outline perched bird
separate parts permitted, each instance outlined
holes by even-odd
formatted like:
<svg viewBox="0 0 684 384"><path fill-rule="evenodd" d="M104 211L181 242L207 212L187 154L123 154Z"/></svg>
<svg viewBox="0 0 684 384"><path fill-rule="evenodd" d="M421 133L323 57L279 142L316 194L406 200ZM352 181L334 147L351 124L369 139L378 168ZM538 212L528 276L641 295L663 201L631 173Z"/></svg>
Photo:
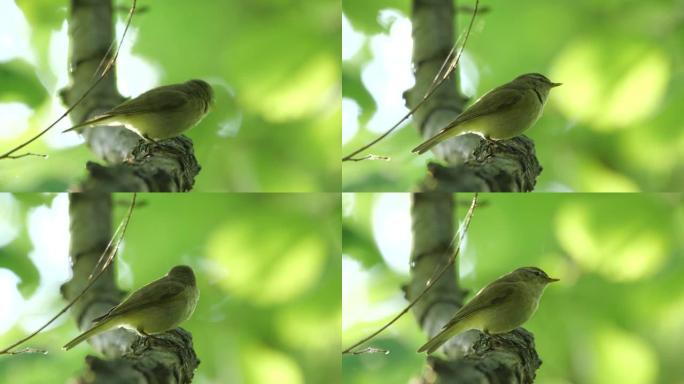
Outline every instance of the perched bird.
<svg viewBox="0 0 684 384"><path fill-rule="evenodd" d="M147 140L152 141L176 137L199 122L206 115L213 100L213 91L210 85L204 81L195 79L183 83L158 87L150 90L134 98L127 100L103 114L69 128L62 132L67 132L80 128L90 127L109 124L120 124Z"/></svg>
<svg viewBox="0 0 684 384"><path fill-rule="evenodd" d="M165 276L142 287L134 292L122 302L111 309L105 314L95 319L92 327L63 346L63 350L68 350L90 337L109 330L120 327L131 329L144 336L160 333L173 329L191 316L195 308L199 297L199 293L193 271L190 267L182 265L173 267Z"/></svg>
<svg viewBox="0 0 684 384"><path fill-rule="evenodd" d="M470 329L477 329L489 334L497 334L509 332L525 323L537 310L541 296L547 284L558 281L560 279L551 278L541 269L534 267L523 267L507 274L494 281L479 291L474 298L458 310L450 321L443 327L441 332L419 348L418 352L432 353L452 337Z"/></svg>
<svg viewBox="0 0 684 384"><path fill-rule="evenodd" d="M478 99L452 122L435 135L412 150L413 153L422 154L446 139L466 133L475 133L489 140L496 140L509 139L521 134L535 123L541 114L551 88L559 86L562 84L552 82L546 77L538 73L528 73L520 76L509 82L490 91Z"/></svg>

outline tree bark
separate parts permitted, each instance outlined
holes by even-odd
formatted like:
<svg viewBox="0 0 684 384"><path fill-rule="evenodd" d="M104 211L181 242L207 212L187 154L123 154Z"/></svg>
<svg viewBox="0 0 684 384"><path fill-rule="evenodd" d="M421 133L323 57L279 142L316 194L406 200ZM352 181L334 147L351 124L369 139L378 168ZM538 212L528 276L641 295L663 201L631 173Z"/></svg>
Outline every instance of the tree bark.
<svg viewBox="0 0 684 384"><path fill-rule="evenodd" d="M119 329L92 337L88 341L94 349L104 355L106 359L90 356L86 357L86 372L78 379L77 383L190 383L199 362L193 348L191 335L181 327L146 340L131 331ZM70 255L72 262L73 278L62 286L61 291L66 300L72 300L86 285L90 275L111 237L112 203L111 195L98 193L70 194L70 228L71 234ZM93 319L105 313L122 299L124 293L115 286L113 263L84 296L75 303L71 311L79 328L82 332L90 327Z"/></svg>
<svg viewBox="0 0 684 384"><path fill-rule="evenodd" d="M473 329L449 340L442 349L448 359L429 356L427 360L428 365L421 379L421 383L531 383L541 363L534 346L534 339L531 333L519 327L512 332L491 337ZM423 290L429 278L447 262L453 253L452 239L454 235L453 224L454 207L452 195L443 193L417 193L412 195L413 199L411 211L414 243L411 258L411 281L404 289L408 300L412 300ZM462 305L467 292L457 286L457 269L455 266L444 274L411 310L420 326L430 338L436 335Z"/></svg>
<svg viewBox="0 0 684 384"><path fill-rule="evenodd" d="M428 167L428 177L420 186L421 191L441 191L446 192L469 191L506 191L515 192L532 190L542 169L535 155L534 143L524 135L513 139L500 141L498 146L493 146L475 134L464 134L436 145L432 150L437 158L447 166L430 163ZM404 94L407 105L411 109L420 102L448 55L453 45L454 13L453 0L413 0L412 7L413 65L415 69L415 86ZM414 115L414 121L422 137L427 139L433 136L452 121L463 111L466 100L456 90L457 80L453 74Z"/></svg>
<svg viewBox="0 0 684 384"><path fill-rule="evenodd" d="M90 162L87 164L88 178L73 190L82 191L112 192L121 191L165 191L174 192L191 190L195 176L199 173L200 167L194 155L192 142L188 138L183 136L163 141L163 147L148 144L136 134L120 126L104 126L84 129L82 133L92 151L106 162L105 166ZM113 16L111 0L71 0L69 22L71 85L60 92L65 104L71 105L89 88L101 70L101 63L113 41ZM107 111L125 99L117 92L114 67L106 76L80 104L71 112L71 120L75 124Z"/></svg>

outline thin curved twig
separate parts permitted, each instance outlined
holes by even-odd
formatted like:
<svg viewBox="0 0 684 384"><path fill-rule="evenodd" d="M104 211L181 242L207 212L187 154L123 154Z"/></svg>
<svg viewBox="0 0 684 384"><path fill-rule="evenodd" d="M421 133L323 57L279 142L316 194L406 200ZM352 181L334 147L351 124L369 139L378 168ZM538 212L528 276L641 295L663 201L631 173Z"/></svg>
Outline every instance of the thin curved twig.
<svg viewBox="0 0 684 384"><path fill-rule="evenodd" d="M377 159L388 160L389 158L385 156L373 155L369 155L359 158L353 157L361 152L369 148L385 138L416 112L432 95L438 87L442 85L450 75L454 72L469 38L471 30L473 26L475 18L478 12L479 0L476 1L468 27L465 32L463 43L460 48L458 53L454 58L453 53L458 45L458 41L455 43L446 59L444 61L433 82L421 100L394 125L371 142L354 151L348 155L342 158L342 162L349 161L375 160ZM442 73L445 67L448 69Z"/></svg>
<svg viewBox="0 0 684 384"><path fill-rule="evenodd" d="M101 74L85 92L55 121L46 128L33 137L21 144L5 153L0 155L0 160L7 159L19 159L30 155L48 157L45 155L28 154L16 155L12 155L16 152L30 144L42 136L50 130L64 118L83 100L88 96L91 92L104 78L113 67L114 63L118 57L120 50L130 25L137 4L137 0L132 0L132 5L129 12L124 30L122 34L119 46L117 47L114 55Z"/></svg>
<svg viewBox="0 0 684 384"><path fill-rule="evenodd" d="M353 349L370 340L382 332L394 323L411 309L432 287L445 273L455 261L460 251L460 247L466 234L478 202L478 194L475 193L462 225L457 233L454 237L454 240L458 239L454 252L443 266L433 274L433 276L427 281L424 289L401 311L387 323L374 332L342 351L342 354L360 354L378 352L388 353L388 351L376 348L368 348L358 351Z"/></svg>
<svg viewBox="0 0 684 384"><path fill-rule="evenodd" d="M95 283L110 265L125 235L127 227L133 212L135 206L137 194L134 193L126 216L113 235L112 240L117 238L113 246L111 246L112 242L111 240L103 252L100 258L105 260L101 268L92 278L79 294L75 297L61 310L53 317L42 326L32 333L16 342L8 347L0 351L0 355L5 354L34 353L41 353L46 354L47 352L41 349L27 348L21 351L13 351L11 350L31 339L51 324L74 305ZM94 272L100 263L94 267Z"/></svg>

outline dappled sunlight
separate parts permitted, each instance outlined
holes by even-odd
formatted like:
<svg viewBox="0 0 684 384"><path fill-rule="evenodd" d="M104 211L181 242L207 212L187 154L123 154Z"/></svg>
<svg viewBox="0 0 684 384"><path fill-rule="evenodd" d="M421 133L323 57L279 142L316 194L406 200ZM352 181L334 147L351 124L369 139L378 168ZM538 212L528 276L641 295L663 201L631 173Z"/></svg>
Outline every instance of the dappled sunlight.
<svg viewBox="0 0 684 384"><path fill-rule="evenodd" d="M657 313L649 313L649 317L652 317L655 322L651 328L653 330L658 341L666 347L669 351L675 355L680 355L682 350L681 341L684 340L684 290L674 295L672 300L668 303Z"/></svg>
<svg viewBox="0 0 684 384"><path fill-rule="evenodd" d="M342 213L343 217L348 217L352 215L356 207L356 194L350 193L342 193Z"/></svg>
<svg viewBox="0 0 684 384"><path fill-rule="evenodd" d="M605 104L606 108L605 112L598 121L600 127L613 125L618 126L626 126L640 121L651 115L659 109L670 75L666 56L654 48L641 55L640 60L623 76L619 83L615 86Z"/></svg>
<svg viewBox="0 0 684 384"><path fill-rule="evenodd" d="M31 28L22 12L13 0L0 0L0 15L3 15L3 21L0 25L0 62L19 57L35 64L35 58L30 45Z"/></svg>
<svg viewBox="0 0 684 384"><path fill-rule="evenodd" d="M369 330L368 325L382 321L395 314L407 303L400 292L394 290L394 285L387 281L385 272L379 267L366 270L355 260L348 256L343 255L342 264L342 319L343 343L346 343L359 336L359 332L365 332Z"/></svg>
<svg viewBox="0 0 684 384"><path fill-rule="evenodd" d="M365 35L361 33L356 31L350 23L346 15L342 14L342 60L349 60L357 54L363 45L365 41Z"/></svg>
<svg viewBox="0 0 684 384"><path fill-rule="evenodd" d="M639 127L623 137L622 143L626 161L632 163L635 168L639 170L649 170L657 175L665 174L682 162L683 158L680 156L673 156L673 153L684 153L684 145L678 150L675 142L664 137L653 135L653 131L657 129L651 122L643 122Z"/></svg>
<svg viewBox="0 0 684 384"><path fill-rule="evenodd" d="M640 222L641 218L636 215L628 222L624 222L615 227L596 226L597 222L602 213L609 214L609 212L599 212L590 210L591 205L586 205L579 203L569 203L562 207L556 215L556 236L560 244L564 249L584 270L600 274L605 278L612 281L632 281L651 276L661 268L666 258L667 246L662 234L655 228L651 228Z"/></svg>
<svg viewBox="0 0 684 384"><path fill-rule="evenodd" d="M28 127L28 121L34 111L24 103L16 102L10 102L6 103L0 103L0 116L2 116L2 129L0 129L0 139L12 139L25 133Z"/></svg>
<svg viewBox="0 0 684 384"><path fill-rule="evenodd" d="M477 98L478 87L480 82L480 72L474 59L468 51L464 50L459 61L459 65L457 69L459 73L459 84L461 93L466 97L471 99L474 102Z"/></svg>
<svg viewBox="0 0 684 384"><path fill-rule="evenodd" d="M213 233L208 242L208 256L225 271L225 278L217 281L227 290L233 294L244 299L248 298L256 304L263 305L286 302L294 299L312 287L322 272L325 257L322 245L317 238L296 236L288 231L271 232L263 228L257 229L243 226L227 225Z"/></svg>
<svg viewBox="0 0 684 384"><path fill-rule="evenodd" d="M565 84L555 91L554 102L568 119L579 119L598 131L611 131L630 127L650 116L658 109L664 95L670 76L668 59L658 48L639 42L590 39L579 39L569 44L556 58L552 66L551 77Z"/></svg>
<svg viewBox="0 0 684 384"><path fill-rule="evenodd" d="M50 206L41 206L31 209L27 214L28 232L34 249L29 254L29 258L33 261L41 276L42 283L62 283L71 276L69 256L69 246L71 235L69 231L68 198L67 194L56 194Z"/></svg>
<svg viewBox="0 0 684 384"><path fill-rule="evenodd" d="M50 206L41 206L29 210L27 214L28 233L33 247L28 256L38 271L40 282L36 291L27 299L21 323L22 328L28 331L32 331L43 324L54 315L54 310L61 305L62 299L59 288L71 275L69 255L69 244L71 236L69 231L68 198L67 194L60 194L55 196ZM67 319L62 317L53 327Z"/></svg>
<svg viewBox="0 0 684 384"><path fill-rule="evenodd" d="M266 304L286 302L299 296L312 288L321 274L325 256L323 246L317 238L307 237L299 239L292 239L292 243L284 243L283 252L271 262L270 270L266 271L266 278L261 280L262 284L258 293L253 294L253 299L258 303Z"/></svg>
<svg viewBox="0 0 684 384"><path fill-rule="evenodd" d="M2 304L4 309L0 313L0 335L2 335L16 324L24 310L25 301L18 290L17 286L21 279L9 269L0 268L0 291L2 295Z"/></svg>
<svg viewBox="0 0 684 384"><path fill-rule="evenodd" d="M246 368L246 381L252 383L271 383L294 384L304 384L304 376L300 366L288 355L264 345L253 345L245 349L241 356Z"/></svg>
<svg viewBox="0 0 684 384"><path fill-rule="evenodd" d="M50 71L38 71L37 75L41 78L41 81L45 84L51 95L55 97L60 89L68 86L69 82L69 52L68 25L67 21L63 20L59 29L51 31L49 39L48 56L47 58Z"/></svg>
<svg viewBox="0 0 684 384"><path fill-rule="evenodd" d="M361 76L363 83L375 101L377 108L376 112L368 122L367 129L376 133L385 131L394 124L407 110L402 96L403 92L412 86L414 82L411 67L411 52L412 48L411 25L408 18L393 10L386 10L381 12L380 18L382 23L388 27L389 33L372 36L369 40L370 47L373 57L362 69Z"/></svg>
<svg viewBox="0 0 684 384"><path fill-rule="evenodd" d="M147 58L133 53L140 30L134 25L129 27L128 31L126 35L126 40L120 49L116 65L117 83L117 87L120 93L127 96L136 96L150 89L160 86L160 79L163 72L163 67ZM123 34L125 24L125 20L119 20L116 24L116 35L119 39Z"/></svg>
<svg viewBox="0 0 684 384"><path fill-rule="evenodd" d="M599 107L602 90L600 89L601 85L599 70L598 54L590 42L577 42L564 49L557 57L550 71L550 78L564 85L553 90L551 101L565 114L568 119L587 121L600 111Z"/></svg>
<svg viewBox="0 0 684 384"><path fill-rule="evenodd" d="M271 90L265 94L253 95L255 99L251 100L253 108L259 111L268 121L279 122L300 119L326 108L325 103L329 101L337 101L333 94L339 75L339 65L334 58L326 54L321 55L307 59L306 64L291 73L289 77L283 80L279 87Z"/></svg>
<svg viewBox="0 0 684 384"><path fill-rule="evenodd" d="M342 322L342 331L363 320L363 316L370 303L367 295L368 283L370 277L370 273L364 270L360 263L348 256L343 255L342 260Z"/></svg>
<svg viewBox="0 0 684 384"><path fill-rule="evenodd" d="M323 313L320 308L316 308L315 303L308 303L300 305L293 305L283 309L276 314L274 322L279 338L291 348L323 353L330 350L331 346L340 344L340 339L339 334L330 330L340 330L340 308Z"/></svg>
<svg viewBox="0 0 684 384"><path fill-rule="evenodd" d="M578 190L585 192L639 192L639 186L632 180L628 177L613 170L593 159L587 159L579 165L577 174L579 179L579 186Z"/></svg>
<svg viewBox="0 0 684 384"><path fill-rule="evenodd" d="M657 381L658 373L658 359L653 349L646 341L636 334L611 326L606 325L597 329L594 336L596 359L591 370L589 382L600 383L611 383L632 384L653 383ZM594 346L586 346L593 349Z"/></svg>
<svg viewBox="0 0 684 384"><path fill-rule="evenodd" d="M359 127L359 117L361 113L361 108L355 100L347 98L342 98L342 145L346 144L350 140L357 134Z"/></svg>
<svg viewBox="0 0 684 384"><path fill-rule="evenodd" d="M397 193L395 194L386 194L378 195L374 204L372 220L374 238L382 255L388 266L398 273L407 275L409 271L409 258L412 246L413 236L411 230L410 201L410 195Z"/></svg>
<svg viewBox="0 0 684 384"><path fill-rule="evenodd" d="M19 207L15 198L10 193L0 193L0 248L12 242L16 237L19 231L18 228L20 222L19 213Z"/></svg>

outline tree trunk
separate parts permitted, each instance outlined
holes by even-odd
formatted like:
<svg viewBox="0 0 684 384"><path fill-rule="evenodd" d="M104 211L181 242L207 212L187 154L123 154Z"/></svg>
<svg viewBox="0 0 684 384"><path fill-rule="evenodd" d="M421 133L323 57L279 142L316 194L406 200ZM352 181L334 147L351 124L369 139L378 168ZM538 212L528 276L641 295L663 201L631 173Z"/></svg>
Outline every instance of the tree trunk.
<svg viewBox="0 0 684 384"><path fill-rule="evenodd" d="M106 360L91 355L86 357L86 372L78 379L78 383L190 383L199 362L193 348L191 334L178 327L177 329L158 335L153 339L145 340L131 331L120 329L104 333L89 339L92 347L106 357ZM73 272L73 278L62 286L61 291L65 299L69 300L78 295L88 282L88 278L111 237L112 203L111 195L96 193L70 194L70 227L71 235L70 254ZM113 263L87 293L76 302L71 311L81 332L88 329L93 319L105 313L122 299L124 293L115 286Z"/></svg>
<svg viewBox="0 0 684 384"><path fill-rule="evenodd" d="M428 167L428 177L419 188L423 191L455 192L460 191L504 191L515 192L532 190L542 169L535 155L534 143L528 137L520 136L513 139L500 141L500 145L492 146L485 140L474 134L465 134L436 145L432 150L436 157L447 166L431 163ZM453 0L413 0L412 8L413 64L415 71L415 86L404 94L407 105L411 109L420 102L448 55L453 45L454 11ZM453 84L457 82L452 74L414 115L414 121L422 137L427 140L456 118L464 109L465 100L456 90Z"/></svg>
<svg viewBox="0 0 684 384"><path fill-rule="evenodd" d="M532 383L541 362L535 350L533 334L521 328L493 338L473 329L449 340L441 350L446 354L448 360L430 356L427 361L428 365L421 379L423 383L475 383L479 384L494 383ZM411 281L405 289L407 300L411 300L423 290L429 278L447 262L453 253L452 239L454 235L453 224L454 209L452 195L441 193L418 193L413 195L413 200L411 212L414 243L411 258ZM412 309L414 315L419 325L430 338L437 334L463 303L467 291L459 288L457 281L457 267L450 269Z"/></svg>
<svg viewBox="0 0 684 384"><path fill-rule="evenodd" d="M120 126L86 128L82 132L88 145L95 154L107 162L106 166L90 162L86 165L89 175L76 190L105 192L128 191L163 191L174 192L191 190L195 176L199 173L200 167L194 155L192 141L183 136L163 141L164 147L160 147L147 143L136 134ZM90 87L104 67L101 63L113 41L113 17L111 0L71 0L69 22L71 85L60 92L65 104L71 105ZM114 68L72 112L71 117L73 123L78 123L107 111L125 99L117 92ZM112 51L107 58L112 57Z"/></svg>

